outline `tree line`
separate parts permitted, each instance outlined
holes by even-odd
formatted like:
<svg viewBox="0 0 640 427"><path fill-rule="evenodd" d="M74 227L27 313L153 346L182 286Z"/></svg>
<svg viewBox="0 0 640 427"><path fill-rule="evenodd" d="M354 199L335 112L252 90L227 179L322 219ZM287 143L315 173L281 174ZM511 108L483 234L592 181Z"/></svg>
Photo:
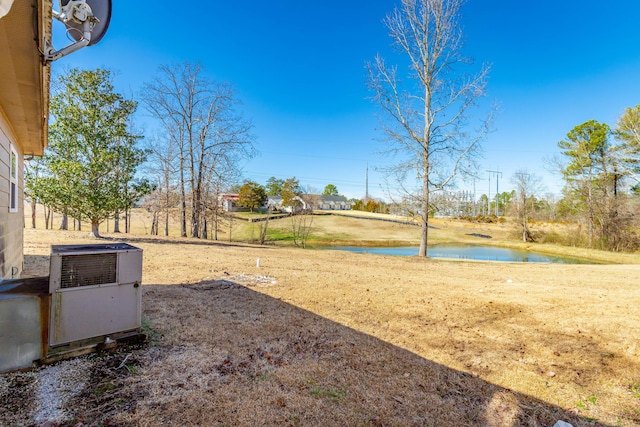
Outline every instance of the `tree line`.
<svg viewBox="0 0 640 427"><path fill-rule="evenodd" d="M50 105L51 121L48 146L43 157L28 162L25 175L25 193L32 201L32 224L35 228L35 205L37 200L47 207L47 212L55 211L63 215L62 228L68 228L67 218L73 218L80 229L82 221L90 221L93 235L99 236L99 224L110 218L115 219L114 231L119 232L119 220L123 214L128 228L128 212L136 201L143 199L153 214L151 234L159 234L161 215L164 223L164 234L168 236L169 218L177 204L181 236L207 237L210 222L215 222L218 211L218 194L240 178L239 161L255 154L251 132L252 125L235 110L238 102L230 85L213 81L203 77L201 66L186 63L173 66L163 66L152 80L145 84L140 98L145 108L161 125L159 134L147 138L145 145L141 145L142 135L135 131L133 117L139 103L114 92L111 71L102 69L92 70L73 69L56 79ZM47 213L47 228L50 217Z"/></svg>
<svg viewBox="0 0 640 427"><path fill-rule="evenodd" d="M562 201L563 209L583 225L582 233L586 238L586 246L619 251L637 249L640 245L637 232L638 220L637 210L640 191L640 104L626 109L619 119L614 129L605 123L591 120L574 127L558 145L563 157L556 163L565 181Z"/></svg>
<svg viewBox="0 0 640 427"><path fill-rule="evenodd" d="M521 226L523 241L534 241L528 225L531 220L563 221L577 224L578 228L565 238L563 243L616 251L632 251L640 248L640 237L637 232L640 222L638 211L640 204L640 104L625 110L612 130L608 124L590 120L576 126L568 132L565 138L557 143L561 153L551 161L553 169L561 175L565 182L560 199L552 195L542 196L543 188L540 178L534 173L524 169L516 172L510 180L516 188L509 192L500 193L491 201L483 193L476 206L478 215L492 216L497 211L517 218Z"/></svg>

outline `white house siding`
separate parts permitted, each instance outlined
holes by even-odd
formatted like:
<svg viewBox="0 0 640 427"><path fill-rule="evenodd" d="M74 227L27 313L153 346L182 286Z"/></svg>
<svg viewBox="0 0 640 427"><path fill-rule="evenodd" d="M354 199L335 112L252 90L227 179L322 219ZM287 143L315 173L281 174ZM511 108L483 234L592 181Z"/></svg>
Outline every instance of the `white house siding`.
<svg viewBox="0 0 640 427"><path fill-rule="evenodd" d="M19 277L22 271L23 263L23 242L24 220L23 193L23 157L20 147L13 142L12 133L4 112L0 108L0 279L9 279ZM17 212L9 212L10 184L10 159L11 147L15 150L17 157Z"/></svg>

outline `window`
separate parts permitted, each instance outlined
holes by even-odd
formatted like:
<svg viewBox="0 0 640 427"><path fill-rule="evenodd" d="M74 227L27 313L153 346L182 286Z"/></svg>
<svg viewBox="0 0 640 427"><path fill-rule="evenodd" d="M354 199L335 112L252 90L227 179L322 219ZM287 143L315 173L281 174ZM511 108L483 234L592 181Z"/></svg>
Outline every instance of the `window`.
<svg viewBox="0 0 640 427"><path fill-rule="evenodd" d="M11 146L10 155L10 172L9 187L10 185L9 194L9 212L17 212L18 210L18 160L16 151Z"/></svg>

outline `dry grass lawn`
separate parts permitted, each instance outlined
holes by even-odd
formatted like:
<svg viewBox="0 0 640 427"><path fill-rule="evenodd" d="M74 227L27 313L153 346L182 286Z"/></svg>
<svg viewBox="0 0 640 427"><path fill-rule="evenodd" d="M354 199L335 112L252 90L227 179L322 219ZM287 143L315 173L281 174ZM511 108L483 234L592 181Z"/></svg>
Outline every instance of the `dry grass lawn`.
<svg viewBox="0 0 640 427"><path fill-rule="evenodd" d="M148 346L107 356L111 363L93 370L84 390L69 402L69 423L81 421L87 425L340 426L550 426L561 419L576 425L640 426L640 265L560 265L446 261L291 248L132 235L108 235L144 249L143 320L152 339ZM45 274L50 244L90 242L85 233L25 229L26 269L32 274ZM38 406L33 396L26 398L21 414L0 414L0 425L21 422L28 424ZM434 232L451 228L440 240L460 240L474 229L471 225L442 221ZM349 238L357 232L352 219L326 232ZM385 228L367 220L359 225L377 238L392 238ZM418 230L407 226L393 236L396 241L411 240ZM495 228L490 232L504 243L510 230ZM35 379L20 380L30 388ZM637 263L637 255L621 259Z"/></svg>

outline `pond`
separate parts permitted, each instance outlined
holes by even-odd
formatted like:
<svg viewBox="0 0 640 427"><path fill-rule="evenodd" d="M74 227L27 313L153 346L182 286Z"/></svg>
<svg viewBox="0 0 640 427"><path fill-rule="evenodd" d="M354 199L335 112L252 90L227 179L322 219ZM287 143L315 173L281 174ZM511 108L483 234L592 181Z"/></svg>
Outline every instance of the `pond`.
<svg viewBox="0 0 640 427"><path fill-rule="evenodd" d="M590 264L594 262L574 258L542 254L534 252L522 250L476 245L434 245L427 248L427 256L437 258L465 259L495 261L518 262L555 263L574 264ZM418 254L419 248L414 246L408 247L363 247L341 246L339 247L325 247L324 249L342 250L351 252L390 255L403 256L413 256Z"/></svg>

